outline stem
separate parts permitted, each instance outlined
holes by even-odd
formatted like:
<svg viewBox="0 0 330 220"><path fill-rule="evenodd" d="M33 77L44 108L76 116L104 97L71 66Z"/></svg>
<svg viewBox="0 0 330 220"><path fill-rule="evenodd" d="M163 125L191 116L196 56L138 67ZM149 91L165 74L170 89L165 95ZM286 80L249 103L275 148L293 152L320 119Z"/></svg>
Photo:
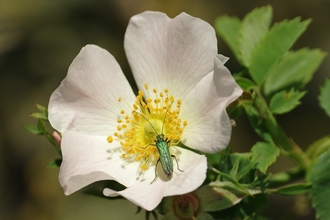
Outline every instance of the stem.
<svg viewBox="0 0 330 220"><path fill-rule="evenodd" d="M304 170L306 170L309 166L311 162L309 157L302 151L300 147L287 136L283 130L279 125L276 120L274 116L268 107L267 103L266 102L260 93L259 90L256 90L257 96L255 99L255 106L256 108L259 112L262 117L264 117L264 124L268 131L272 137L276 145L282 149L282 150L286 151L288 156L295 160L298 165Z"/></svg>
<svg viewBox="0 0 330 220"><path fill-rule="evenodd" d="M52 145L57 152L61 157L62 159L62 155L60 145L60 141L61 141L60 139L58 140L55 139L54 135L47 132L44 135ZM60 134L56 131L53 132L57 132L57 134ZM60 135L59 136L59 138L61 138Z"/></svg>
<svg viewBox="0 0 330 220"><path fill-rule="evenodd" d="M276 173L271 176L270 181L271 187L277 187L275 186L281 185L285 183L291 182L300 178L304 176L304 173L302 169L298 167L296 167L284 172L282 172Z"/></svg>

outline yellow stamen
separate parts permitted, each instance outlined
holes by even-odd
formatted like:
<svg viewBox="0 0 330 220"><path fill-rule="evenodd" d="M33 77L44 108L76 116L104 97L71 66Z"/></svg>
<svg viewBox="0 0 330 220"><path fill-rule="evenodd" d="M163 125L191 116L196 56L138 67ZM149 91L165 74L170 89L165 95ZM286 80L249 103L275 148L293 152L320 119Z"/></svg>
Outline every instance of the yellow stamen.
<svg viewBox="0 0 330 220"><path fill-rule="evenodd" d="M152 89L152 93L149 93L148 84L144 85L148 97L143 97L144 93L140 90L134 102L131 106L132 110L131 113L127 113L123 110L121 110L117 123L117 130L113 135L107 137L107 141L110 143L116 140L120 143L123 152L121 157L126 160L131 161L141 161L140 169L143 171L147 170L149 164L154 164L158 161L159 155L156 146L156 136L162 133L169 142L169 146L176 145L180 142L180 139L185 127L189 124L186 121L179 118L180 109L183 102L179 99L175 100L174 96L170 95L167 88L158 93L156 88ZM120 96L117 101L123 101Z"/></svg>
<svg viewBox="0 0 330 220"><path fill-rule="evenodd" d="M145 171L147 168L147 166L144 162L141 166L141 170Z"/></svg>
<svg viewBox="0 0 330 220"><path fill-rule="evenodd" d="M108 136L107 139L108 143L112 143L113 141L113 140L112 136Z"/></svg>

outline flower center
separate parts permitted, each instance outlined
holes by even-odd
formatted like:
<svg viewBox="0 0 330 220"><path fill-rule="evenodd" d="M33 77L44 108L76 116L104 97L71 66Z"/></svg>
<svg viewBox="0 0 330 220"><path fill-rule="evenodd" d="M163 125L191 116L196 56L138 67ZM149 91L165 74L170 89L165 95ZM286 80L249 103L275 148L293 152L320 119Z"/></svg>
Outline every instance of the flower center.
<svg viewBox="0 0 330 220"><path fill-rule="evenodd" d="M150 92L146 83L147 96L145 100L143 97L143 92L139 91L135 101L132 106L132 110L129 114L122 110L121 110L116 132L112 136L108 136L107 140L110 144L114 140L119 141L123 152L122 154L122 158L128 161L139 161L141 168L143 171L147 169L150 163L155 163L159 156L156 146L157 136L163 134L164 136L164 140L168 140L169 146L179 144L184 128L188 123L179 118L180 110L182 101L180 99L176 100L173 96L168 94L168 89L164 89L163 91L158 93L156 88ZM119 96L118 101L121 102L122 100Z"/></svg>

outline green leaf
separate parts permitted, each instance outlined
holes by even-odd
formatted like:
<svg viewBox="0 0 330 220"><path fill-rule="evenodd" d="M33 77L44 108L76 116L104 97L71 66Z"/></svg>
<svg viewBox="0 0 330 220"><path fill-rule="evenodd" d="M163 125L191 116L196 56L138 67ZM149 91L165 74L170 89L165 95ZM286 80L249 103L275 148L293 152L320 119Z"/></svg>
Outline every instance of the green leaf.
<svg viewBox="0 0 330 220"><path fill-rule="evenodd" d="M254 161L250 161L251 155L250 153L230 153L232 154L225 156L227 157L222 157L219 165L220 171L228 174L241 183L251 183L255 178L255 173L254 171L255 165ZM221 179L224 180L228 180L225 178Z"/></svg>
<svg viewBox="0 0 330 220"><path fill-rule="evenodd" d="M287 196L293 195L302 194L310 192L310 191L312 184L310 183L296 183L294 184L293 184L285 186L279 188L272 192L274 192L284 195L289 195Z"/></svg>
<svg viewBox="0 0 330 220"><path fill-rule="evenodd" d="M232 189L234 189L240 192L240 193L244 193L245 194L250 195L248 190L239 183L235 178L235 177L232 176L228 174L222 172L218 170L213 169L211 169L215 172L220 175L224 178L225 178L225 181L222 182L227 183L225 182L230 183L232 184L234 188Z"/></svg>
<svg viewBox="0 0 330 220"><path fill-rule="evenodd" d="M153 217L153 219L158 220L157 214L154 210L150 211L145 210L147 211L145 211L146 220L150 220L150 215L154 216ZM136 214L137 214L141 211L138 211L143 209L139 207L138 206L138 210Z"/></svg>
<svg viewBox="0 0 330 220"><path fill-rule="evenodd" d="M43 120L39 119L38 120L38 125L37 126L40 132L42 132L42 134L46 134L47 130L47 128Z"/></svg>
<svg viewBox="0 0 330 220"><path fill-rule="evenodd" d="M251 57L250 72L251 76L255 82L260 86L267 77L274 66L280 59L291 47L301 34L305 31L307 27L311 20L300 21L300 18L296 18L292 20L285 20L279 23L276 23L271 29L264 37L255 48L253 52Z"/></svg>
<svg viewBox="0 0 330 220"><path fill-rule="evenodd" d="M237 187L237 190L244 193L249 194L247 190L238 182L235 178L228 174L220 172L220 175L228 180L233 184L233 187L234 185L236 189ZM226 182L228 181L223 181Z"/></svg>
<svg viewBox="0 0 330 220"><path fill-rule="evenodd" d="M255 194L254 196L250 196L245 198L240 204L241 208L241 213L245 216L244 220L259 220L262 219L258 217L257 214L259 212L268 204L268 199L266 195L264 194ZM244 218L239 218L242 219Z"/></svg>
<svg viewBox="0 0 330 220"><path fill-rule="evenodd" d="M278 91L285 90L292 88L299 89L305 86L311 79L313 74L321 63L325 55L325 53L317 49L310 49L304 48L294 52L289 51L280 59L279 63L272 68L265 82L264 87L264 91L266 95L271 95Z"/></svg>
<svg viewBox="0 0 330 220"><path fill-rule="evenodd" d="M51 161L47 164L48 169L49 168L56 168L60 167L61 163L62 163L62 159L55 159Z"/></svg>
<svg viewBox="0 0 330 220"><path fill-rule="evenodd" d="M263 125L261 117L258 111L253 107L251 103L247 103L243 105L245 111L247 115L249 120L252 127L258 135L268 142L273 142L272 136L271 136L269 132L267 132L267 128Z"/></svg>
<svg viewBox="0 0 330 220"><path fill-rule="evenodd" d="M234 78L237 84L244 90L248 91L252 90L257 87L255 83L249 79L248 79L244 77L238 76L234 76Z"/></svg>
<svg viewBox="0 0 330 220"><path fill-rule="evenodd" d="M255 160L251 160L246 166L239 171L235 177L239 182L242 178L247 177L248 177L251 171L255 168L257 163L256 162Z"/></svg>
<svg viewBox="0 0 330 220"><path fill-rule="evenodd" d="M39 130L37 126L31 125L27 125L22 127L24 127L24 129L25 129L31 133L34 134L38 135L42 135L43 133L43 132Z"/></svg>
<svg viewBox="0 0 330 220"><path fill-rule="evenodd" d="M320 105L325 111L328 116L330 117L330 79L327 79L323 87L321 87L321 89L320 96L318 97Z"/></svg>
<svg viewBox="0 0 330 220"><path fill-rule="evenodd" d="M292 88L289 92L285 91L281 91L281 92L275 94L271 99L269 105L269 107L272 113L277 114L283 114L288 112L292 110L300 104L300 101L299 101L306 93L306 91L302 91L302 92L293 90Z"/></svg>
<svg viewBox="0 0 330 220"><path fill-rule="evenodd" d="M244 197L254 195L260 194L261 193L261 189L259 187L257 188L248 187L250 188L244 188L244 192L234 184L231 182L221 181L217 181L215 182L211 182L208 187L212 187L211 189L216 193L222 194L224 199L225 197L228 201L224 204L232 206L236 204L241 201ZM229 206L223 206L220 208L213 204L210 205L210 203L204 206L208 206L207 211L216 211L221 210L228 207ZM206 193L207 192L200 192L201 198L205 198L207 202L211 198L206 196L205 197ZM218 201L214 201L215 204ZM214 195L212 196L216 199Z"/></svg>
<svg viewBox="0 0 330 220"><path fill-rule="evenodd" d="M235 194L228 190L227 190L220 186L215 186L205 185L195 191L196 196L198 197L200 202L201 210L208 212L213 211L217 211L230 207L234 205L239 201L242 199L238 198Z"/></svg>
<svg viewBox="0 0 330 220"><path fill-rule="evenodd" d="M313 161L324 152L330 149L330 136L326 136L324 137L323 137L314 142L310 145L308 147L306 151L307 156L313 160L311 161Z"/></svg>
<svg viewBox="0 0 330 220"><path fill-rule="evenodd" d="M36 103L36 106L38 110L39 110L41 114L46 115L44 116L48 117L48 112L47 108L41 105Z"/></svg>
<svg viewBox="0 0 330 220"><path fill-rule="evenodd" d="M265 35L269 28L271 22L272 16L272 6L264 6L266 7L257 8L252 11L245 16L242 22L240 34L240 49L242 61L244 66L249 67L251 58L251 54L255 47L259 42L261 38Z"/></svg>
<svg viewBox="0 0 330 220"><path fill-rule="evenodd" d="M137 210L135 214L137 214L141 212L142 210L142 208L138 206L137 205Z"/></svg>
<svg viewBox="0 0 330 220"><path fill-rule="evenodd" d="M233 165L230 171L230 175L234 177L237 181L240 181L240 183L251 183L255 178L255 174L254 169L256 166L256 161L251 160L251 154L249 153L232 153L230 156L230 164L234 164Z"/></svg>
<svg viewBox="0 0 330 220"><path fill-rule="evenodd" d="M54 146L59 147L58 145L51 134L48 133L44 135L46 136L46 137L50 143Z"/></svg>
<svg viewBox="0 0 330 220"><path fill-rule="evenodd" d="M250 154L248 153L231 153L226 159L228 160L224 162L227 163L229 165L228 168L231 167L229 173L232 176L236 176L238 173L239 172L250 163Z"/></svg>
<svg viewBox="0 0 330 220"><path fill-rule="evenodd" d="M238 220L236 219L245 220L266 220L258 217L257 214L261 209L267 205L267 198L265 194L254 194L254 196L251 196L243 198L238 204L229 208L216 212L216 219L227 220Z"/></svg>
<svg viewBox="0 0 330 220"><path fill-rule="evenodd" d="M36 113L32 113L28 116L30 116L37 119L48 120L47 116L42 113L38 112L34 112Z"/></svg>
<svg viewBox="0 0 330 220"><path fill-rule="evenodd" d="M320 155L315 165L313 166L310 179L312 183L311 195L313 199L313 206L316 210L316 217L321 220L326 220L330 219L329 199L330 197L330 177L329 173L330 167L330 150L329 150L324 153Z"/></svg>
<svg viewBox="0 0 330 220"><path fill-rule="evenodd" d="M219 162L221 157L220 153L216 153L214 154L205 154L205 155L207 158L208 163L209 163L213 166L217 165Z"/></svg>
<svg viewBox="0 0 330 220"><path fill-rule="evenodd" d="M275 162L277 157L278 157L280 152L278 148L275 146L269 143L263 142L257 142L252 148L251 150L252 154L252 160L256 160L257 164L257 166L256 166L262 173L266 173L267 169L271 164Z"/></svg>
<svg viewBox="0 0 330 220"><path fill-rule="evenodd" d="M237 60L241 60L240 56L239 41L240 31L241 25L241 21L236 17L225 16L221 16L216 19L215 24L215 28L217 32L229 47L231 49Z"/></svg>
<svg viewBox="0 0 330 220"><path fill-rule="evenodd" d="M329 136L325 136L319 139L314 142L307 148L306 153L310 159L311 158L313 160L316 158L325 151L329 149L330 149L330 136L328 135Z"/></svg>

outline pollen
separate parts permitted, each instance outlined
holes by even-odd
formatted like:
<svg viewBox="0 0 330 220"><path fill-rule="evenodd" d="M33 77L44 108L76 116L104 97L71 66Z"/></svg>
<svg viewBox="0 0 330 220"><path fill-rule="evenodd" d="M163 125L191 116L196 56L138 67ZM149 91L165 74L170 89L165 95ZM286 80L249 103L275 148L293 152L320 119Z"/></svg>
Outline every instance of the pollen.
<svg viewBox="0 0 330 220"><path fill-rule="evenodd" d="M180 99L175 99L175 97L169 93L169 89L158 90L154 87L150 92L148 84L145 84L146 93L139 91L134 102L130 105L131 112L123 110L120 111L118 115L116 131L113 135L107 137L108 143L119 142L122 151L121 158L129 162L135 162L140 163L140 170L143 171L147 170L150 165L155 165L159 157L158 151L156 147L156 139L158 135L163 134L165 139L169 144L170 150L172 145L177 145L180 141L184 128L188 125L187 121L180 118L180 108L184 102ZM118 102L127 103L123 102L121 97L119 97Z"/></svg>
<svg viewBox="0 0 330 220"><path fill-rule="evenodd" d="M108 136L107 139L108 143L112 143L113 141L113 140L112 136Z"/></svg>
<svg viewBox="0 0 330 220"><path fill-rule="evenodd" d="M145 171L147 168L147 166L144 162L141 166L141 170Z"/></svg>

